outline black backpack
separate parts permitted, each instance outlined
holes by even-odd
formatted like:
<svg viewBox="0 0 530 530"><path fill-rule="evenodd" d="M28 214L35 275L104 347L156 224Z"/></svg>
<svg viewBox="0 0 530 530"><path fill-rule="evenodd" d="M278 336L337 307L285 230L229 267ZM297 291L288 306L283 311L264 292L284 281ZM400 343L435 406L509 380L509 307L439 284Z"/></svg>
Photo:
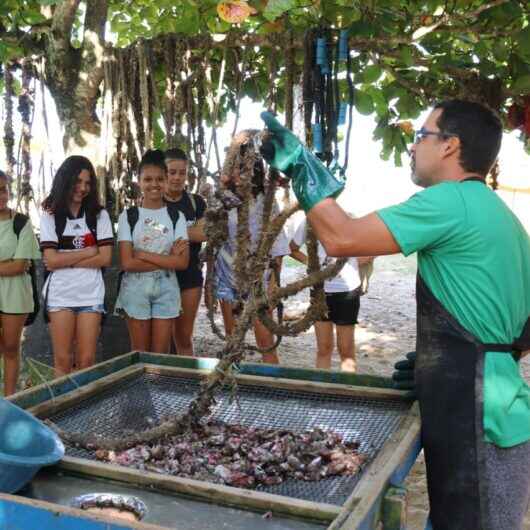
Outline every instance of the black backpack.
<svg viewBox="0 0 530 530"><path fill-rule="evenodd" d="M139 217L139 208L136 206L132 206L126 210L127 219L130 229L132 238L133 230L138 221ZM166 203L166 207L169 215L173 224L173 229L175 230L178 221L181 214L179 210L174 206L170 203Z"/></svg>
<svg viewBox="0 0 530 530"><path fill-rule="evenodd" d="M27 317L24 325L27 326L31 325L35 320L40 308L40 298L37 286L36 269L34 260L30 260L30 266L28 270L31 280L33 300L34 302L34 308L33 312L29 313ZM20 213L15 213L13 220L13 229L18 241L21 232L29 220L27 216Z"/></svg>

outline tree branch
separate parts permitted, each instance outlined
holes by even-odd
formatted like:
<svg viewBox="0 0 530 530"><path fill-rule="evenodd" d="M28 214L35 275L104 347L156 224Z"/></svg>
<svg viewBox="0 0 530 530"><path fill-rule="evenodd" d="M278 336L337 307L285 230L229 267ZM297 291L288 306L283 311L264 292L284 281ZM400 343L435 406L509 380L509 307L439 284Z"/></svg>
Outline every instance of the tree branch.
<svg viewBox="0 0 530 530"><path fill-rule="evenodd" d="M397 71L391 66L383 62L380 57L375 54L369 54L373 62L390 75L400 84L405 88L411 92L416 94L421 98L422 102L427 103L428 97L427 99L426 95L423 90L414 83L410 81L405 78Z"/></svg>
<svg viewBox="0 0 530 530"><path fill-rule="evenodd" d="M459 22L463 23L458 28L459 31L470 32L471 29L470 22L475 22L478 16L483 12L492 8L509 2L511 0L495 0L485 4L470 12L459 15L454 15L450 13L445 13L438 18L433 24L426 26L421 26L414 31L412 37L412 41L417 41L436 30L447 31L452 31L454 28L452 22Z"/></svg>
<svg viewBox="0 0 530 530"><path fill-rule="evenodd" d="M103 66L103 59L105 47L105 27L107 19L108 5L108 0L88 0L84 26L84 32L82 48L81 70L87 75L86 82L79 96L91 101L95 98L104 75Z"/></svg>
<svg viewBox="0 0 530 530"><path fill-rule="evenodd" d="M57 5L53 16L52 29L54 36L54 38L57 43L62 42L64 48L70 45L70 40L71 32L76 13L80 3L80 0L64 0Z"/></svg>
<svg viewBox="0 0 530 530"><path fill-rule="evenodd" d="M50 59L46 61L46 74L52 93L71 94L76 83L79 69L78 61L79 57L78 51L73 48L71 44L71 32L76 13L79 6L80 0L64 0L58 4L53 14L52 23L52 30L50 33L50 37L45 54Z"/></svg>

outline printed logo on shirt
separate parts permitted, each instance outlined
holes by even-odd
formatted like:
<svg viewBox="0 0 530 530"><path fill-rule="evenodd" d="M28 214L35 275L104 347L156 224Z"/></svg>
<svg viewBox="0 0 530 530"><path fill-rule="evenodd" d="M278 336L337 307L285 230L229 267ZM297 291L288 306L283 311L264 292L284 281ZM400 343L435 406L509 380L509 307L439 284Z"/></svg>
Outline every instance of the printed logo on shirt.
<svg viewBox="0 0 530 530"><path fill-rule="evenodd" d="M72 240L72 244L75 249L83 249L84 247L84 237L82 236L75 236Z"/></svg>
<svg viewBox="0 0 530 530"><path fill-rule="evenodd" d="M98 244L97 243L96 239L91 231L83 236L84 244L85 249L87 247L95 246Z"/></svg>
<svg viewBox="0 0 530 530"><path fill-rule="evenodd" d="M70 236L61 236L59 244L59 248L65 250L78 250L97 245L96 239L92 233L88 231L88 233L82 235Z"/></svg>
<svg viewBox="0 0 530 530"><path fill-rule="evenodd" d="M170 230L165 226L157 222L151 218L147 217L144 221L144 225L148 227L150 227L156 230L161 230L163 234L167 234Z"/></svg>

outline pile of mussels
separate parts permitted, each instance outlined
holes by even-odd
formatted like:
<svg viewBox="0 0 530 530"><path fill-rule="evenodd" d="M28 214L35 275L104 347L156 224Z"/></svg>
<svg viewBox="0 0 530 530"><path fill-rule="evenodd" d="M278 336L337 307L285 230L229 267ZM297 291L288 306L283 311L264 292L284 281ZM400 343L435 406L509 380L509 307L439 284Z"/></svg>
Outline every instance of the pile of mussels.
<svg viewBox="0 0 530 530"><path fill-rule="evenodd" d="M143 470L218 483L243 488L277 485L288 479L314 481L333 476L355 474L366 459L365 455L358 452L358 443L345 441L335 432L317 429L296 433L283 429L265 429L210 421L181 435L168 437L153 443L139 445L121 452L101 450L96 451L96 459Z"/></svg>

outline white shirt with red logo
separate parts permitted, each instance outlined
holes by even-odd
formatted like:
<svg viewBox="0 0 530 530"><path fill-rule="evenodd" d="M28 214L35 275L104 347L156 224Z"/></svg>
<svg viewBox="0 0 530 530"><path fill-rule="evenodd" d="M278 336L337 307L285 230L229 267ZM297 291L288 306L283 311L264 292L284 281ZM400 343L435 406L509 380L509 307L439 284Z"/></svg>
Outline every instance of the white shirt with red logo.
<svg viewBox="0 0 530 530"><path fill-rule="evenodd" d="M43 288L43 297L47 297L48 307L80 307L104 304L105 289L101 269L91 268L72 267L57 270L50 274ZM100 246L113 245L113 234L111 220L106 210L102 210L99 214L97 220L97 240L88 228L85 216L75 219L67 219L64 231L59 242L55 226L55 217L45 211L40 218L40 243L41 249L54 248L59 252L75 252L93 246Z"/></svg>

